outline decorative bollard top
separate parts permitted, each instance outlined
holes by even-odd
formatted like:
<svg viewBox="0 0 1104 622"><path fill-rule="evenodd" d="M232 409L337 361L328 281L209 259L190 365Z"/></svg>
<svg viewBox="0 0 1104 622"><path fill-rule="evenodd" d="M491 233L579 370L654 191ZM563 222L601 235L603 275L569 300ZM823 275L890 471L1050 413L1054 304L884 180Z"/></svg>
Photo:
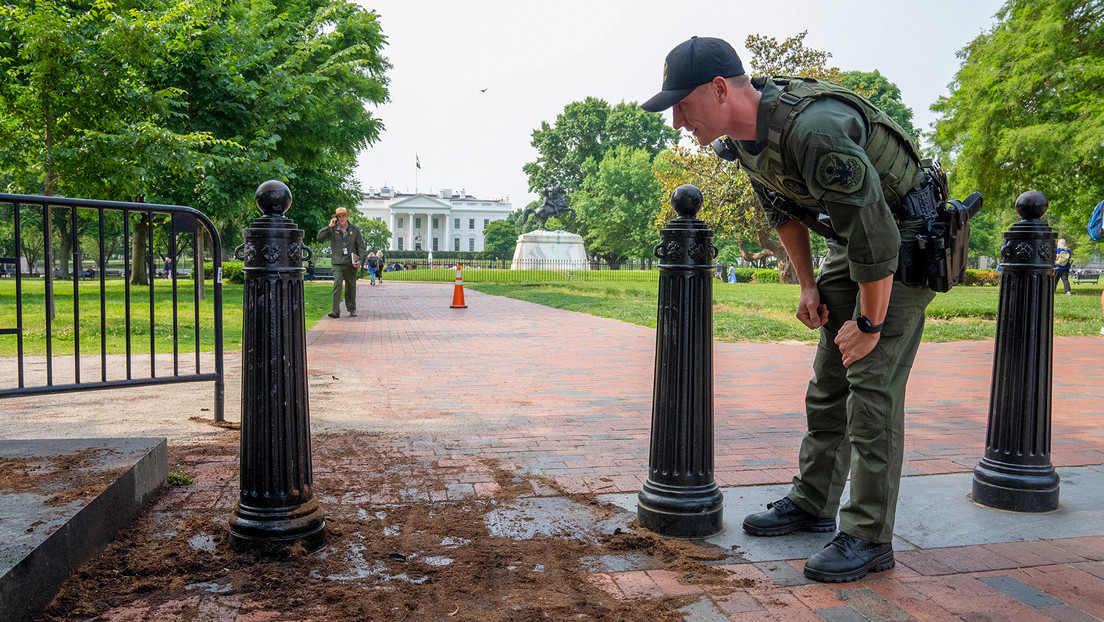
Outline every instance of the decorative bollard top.
<svg viewBox="0 0 1104 622"><path fill-rule="evenodd" d="M1016 210L1022 219L1027 220L1038 220L1045 214L1049 207L1049 203L1047 197L1038 191L1026 191L1017 198L1015 205Z"/></svg>
<svg viewBox="0 0 1104 622"><path fill-rule="evenodd" d="M276 180L270 180L261 184L255 192L255 202L264 215L281 216L290 208L292 197L290 190L284 183Z"/></svg>
<svg viewBox="0 0 1104 622"><path fill-rule="evenodd" d="M702 207L703 201L703 196L700 190L693 185L686 184L680 186L675 189L671 196L671 205L680 218L694 218Z"/></svg>

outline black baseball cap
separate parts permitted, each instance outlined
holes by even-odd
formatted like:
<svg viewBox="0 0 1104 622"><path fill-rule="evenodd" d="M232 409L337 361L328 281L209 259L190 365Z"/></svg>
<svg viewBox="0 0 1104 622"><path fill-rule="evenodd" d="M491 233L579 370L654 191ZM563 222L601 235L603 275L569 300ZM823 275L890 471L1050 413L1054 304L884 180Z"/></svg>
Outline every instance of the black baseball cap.
<svg viewBox="0 0 1104 622"><path fill-rule="evenodd" d="M662 89L659 93L641 105L644 110L650 112L658 112L666 110L684 98L697 87L711 81L716 77L734 77L745 73L740 59L732 46L722 39L696 36L674 48L667 56L665 62Z"/></svg>

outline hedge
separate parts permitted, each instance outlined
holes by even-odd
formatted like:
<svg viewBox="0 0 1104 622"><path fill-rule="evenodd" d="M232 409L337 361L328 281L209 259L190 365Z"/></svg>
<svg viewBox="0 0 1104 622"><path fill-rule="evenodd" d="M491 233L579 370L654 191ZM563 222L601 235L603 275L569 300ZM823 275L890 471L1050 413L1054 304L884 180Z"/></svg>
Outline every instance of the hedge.
<svg viewBox="0 0 1104 622"><path fill-rule="evenodd" d="M738 268L734 272L738 283L779 283L779 277L777 269L762 269ZM1000 272L993 270L981 270L967 269L962 285L969 286L997 286L1000 282ZM225 282L240 284L244 283L243 262L235 261L222 262L223 278ZM434 252L434 259L448 259L471 260L482 253L452 252ZM385 255L385 260L392 259L420 259L425 257L425 253L414 251L395 251L390 255ZM212 278L213 270L213 264L208 262L204 264L204 273L206 278ZM723 280L727 281L728 275L726 270ZM409 257L404 255L410 253Z"/></svg>
<svg viewBox="0 0 1104 622"><path fill-rule="evenodd" d="M243 262L237 261L226 261L221 264L223 276L223 281L238 284L244 284ZM209 279L213 278L213 264L207 261L204 265L204 277Z"/></svg>
<svg viewBox="0 0 1104 622"><path fill-rule="evenodd" d="M778 269L754 269L752 278L755 283L780 283Z"/></svg>
<svg viewBox="0 0 1104 622"><path fill-rule="evenodd" d="M969 286L977 285L988 286L997 286L1000 282L1000 272L995 270L981 270L967 269L962 284Z"/></svg>

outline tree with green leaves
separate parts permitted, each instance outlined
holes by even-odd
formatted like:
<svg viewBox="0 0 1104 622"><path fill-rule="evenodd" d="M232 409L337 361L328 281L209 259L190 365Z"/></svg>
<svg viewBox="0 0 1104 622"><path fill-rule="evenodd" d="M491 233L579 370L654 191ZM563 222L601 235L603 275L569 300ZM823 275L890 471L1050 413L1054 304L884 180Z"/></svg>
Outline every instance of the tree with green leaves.
<svg viewBox="0 0 1104 622"><path fill-rule="evenodd" d="M518 235L514 226L505 220L492 220L484 230L484 256L491 259L511 259L514 254Z"/></svg>
<svg viewBox="0 0 1104 622"><path fill-rule="evenodd" d="M644 150L652 157L678 139L678 132L667 125L662 115L643 111L635 102L622 102L612 107L602 99L588 97L584 101L567 104L553 126L543 121L541 127L533 132L531 145L539 151L537 160L524 165L523 170L528 176L530 191L539 193L546 188L559 185L567 191L570 205L570 194L582 188L586 174L584 167L589 158L599 165L606 154L620 146Z"/></svg>
<svg viewBox="0 0 1104 622"><path fill-rule="evenodd" d="M774 76L795 76L816 78L840 83L840 69L826 65L833 54L829 52L807 47L803 42L808 33L807 29L780 42L776 38L760 35L749 35L745 41L745 47L752 53L748 63L753 75Z"/></svg>
<svg viewBox="0 0 1104 622"><path fill-rule="evenodd" d="M877 69L871 72L853 71L840 72L838 83L849 88L854 91L863 95L873 104L901 126L915 142L921 134L912 124L913 112L911 108L902 102L900 88L881 74Z"/></svg>
<svg viewBox="0 0 1104 622"><path fill-rule="evenodd" d="M661 206L661 192L659 184L652 170L652 157L648 150L621 145L607 153L600 163L588 159L586 167L588 171L582 189L573 196L573 204L587 251L593 257L606 261L612 267L616 267L626 259L646 259L658 240L658 234L653 224Z"/></svg>
<svg viewBox="0 0 1104 622"><path fill-rule="evenodd" d="M380 250L387 250L390 244L391 232L385 223L372 219L367 218L357 213L351 213L350 219L361 231L365 244L366 251L373 252Z"/></svg>
<svg viewBox="0 0 1104 622"><path fill-rule="evenodd" d="M963 62L952 83L950 95L941 98L931 109L940 114L931 139L943 162L950 163L952 194L960 196L979 189L985 197L986 211L1009 213L1017 196L1028 190L1038 190L1050 197L1049 219L1061 228L1082 232L1092 207L1104 197L1104 100L1101 96L1104 73L1104 4L1094 0L1008 0L997 14L998 23L990 31L978 36L958 53Z"/></svg>
<svg viewBox="0 0 1104 622"><path fill-rule="evenodd" d="M160 87L182 92L188 112L175 118L177 130L206 132L229 142L211 149L195 168L160 167L157 200L186 203L200 209L217 222L242 222L252 215L252 195L259 182L278 178L288 184L295 198L288 215L308 232L322 227L336 207L354 207L361 195L352 173L358 151L376 142L383 125L365 106L387 101L387 62L381 54L385 40L376 14L346 0L297 0L290 2L230 0L221 3L174 3L159 24L164 45L159 52L155 80Z"/></svg>
<svg viewBox="0 0 1104 622"><path fill-rule="evenodd" d="M160 0L133 8L102 0L22 0L0 6L0 168L10 189L21 192L186 204L202 210L222 229L241 225L253 215L252 195L259 182L272 178L287 181L295 197L290 215L308 230L315 230L336 206L355 206L360 193L351 175L357 152L377 140L381 126L364 105L386 101L386 61L381 55L384 40L376 14L346 0L229 0L217 3ZM147 221L140 218L133 223L134 257L144 257Z"/></svg>
<svg viewBox="0 0 1104 622"><path fill-rule="evenodd" d="M365 220L364 224L360 225L360 232L364 237L364 247L370 251L385 251L391 248L391 231L387 225L377 220Z"/></svg>
<svg viewBox="0 0 1104 622"><path fill-rule="evenodd" d="M78 1L41 0L8 3L0 7L0 142L0 164L11 192L115 199L136 197L145 193L141 170L155 158L177 163L211 144L211 136L201 133L177 133L165 126L165 120L180 109L180 91L154 88L147 77L156 43L148 11L117 6L108 0ZM70 218L55 219L62 278L69 278L69 257L80 257L80 250L70 246L86 227L85 218L77 217L75 233Z"/></svg>
<svg viewBox="0 0 1104 622"><path fill-rule="evenodd" d="M180 91L155 89L146 78L157 39L150 27L148 13L116 5L108 0L65 2L58 0L8 2L0 7L0 139L0 162L12 190L50 196L57 193L115 199L143 194L143 181L135 169L149 148L159 157L172 159L175 152L189 153L207 144L208 134L177 134L165 128L165 120L180 110Z"/></svg>

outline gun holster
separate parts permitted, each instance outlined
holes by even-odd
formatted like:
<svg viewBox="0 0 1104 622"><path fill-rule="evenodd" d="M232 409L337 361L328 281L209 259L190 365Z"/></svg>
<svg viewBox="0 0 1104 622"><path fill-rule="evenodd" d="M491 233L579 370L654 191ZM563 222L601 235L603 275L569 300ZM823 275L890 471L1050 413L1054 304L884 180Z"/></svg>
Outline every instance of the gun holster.
<svg viewBox="0 0 1104 622"><path fill-rule="evenodd" d="M982 209L983 199L979 192L974 192L964 201L953 200L937 202L937 187L933 184L909 193L901 203L908 218L921 220L920 229L914 240L902 244L899 254L898 269L894 277L906 285L916 286L926 285L935 292L946 292L964 280L969 241L969 220Z"/></svg>

